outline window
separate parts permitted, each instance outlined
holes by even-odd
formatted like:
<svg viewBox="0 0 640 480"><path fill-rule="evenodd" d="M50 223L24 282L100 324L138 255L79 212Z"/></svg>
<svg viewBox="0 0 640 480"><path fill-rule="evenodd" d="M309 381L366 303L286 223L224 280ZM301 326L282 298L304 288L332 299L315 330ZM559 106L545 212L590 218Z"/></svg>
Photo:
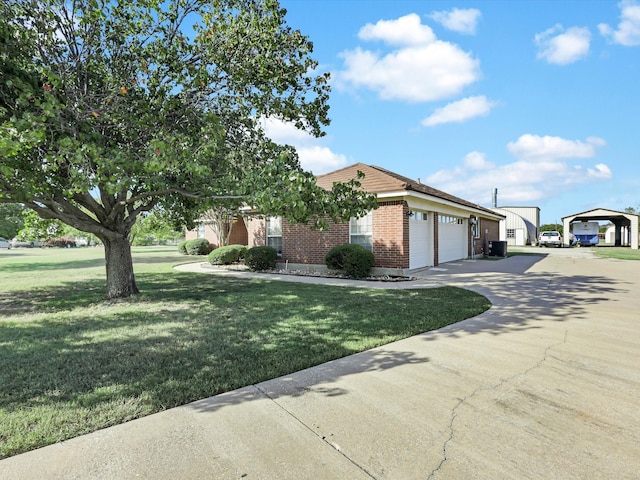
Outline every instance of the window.
<svg viewBox="0 0 640 480"><path fill-rule="evenodd" d="M199 224L197 228L197 238L205 238L205 228L206 228L205 224Z"/></svg>
<svg viewBox="0 0 640 480"><path fill-rule="evenodd" d="M460 225L464 224L464 220L462 218L458 217L443 215L439 215L438 218L439 223L456 224Z"/></svg>
<svg viewBox="0 0 640 480"><path fill-rule="evenodd" d="M515 229L506 229L506 238L515 238Z"/></svg>
<svg viewBox="0 0 640 480"><path fill-rule="evenodd" d="M350 243L360 245L372 251L372 213L370 212L362 218L352 218L350 221Z"/></svg>
<svg viewBox="0 0 640 480"><path fill-rule="evenodd" d="M410 212L410 216L413 220L420 221L428 221L428 212L412 211Z"/></svg>
<svg viewBox="0 0 640 480"><path fill-rule="evenodd" d="M266 221L266 245L275 248L278 254L282 254L282 248L283 244L282 237L282 217L268 217Z"/></svg>

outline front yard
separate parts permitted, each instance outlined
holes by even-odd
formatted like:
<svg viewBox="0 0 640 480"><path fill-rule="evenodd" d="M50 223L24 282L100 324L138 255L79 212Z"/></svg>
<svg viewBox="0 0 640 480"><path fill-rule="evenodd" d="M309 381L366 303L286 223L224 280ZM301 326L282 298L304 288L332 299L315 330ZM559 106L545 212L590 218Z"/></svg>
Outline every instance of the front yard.
<svg viewBox="0 0 640 480"><path fill-rule="evenodd" d="M18 249L0 252L0 439L0 459L243 386L253 384L460 321L485 311L490 305L486 297L456 288L397 290L353 289L272 281L265 278L251 281L177 272L171 266L196 259L178 255L175 247L134 247L136 278L142 294L124 301L106 302L103 252L101 248L48 249Z"/></svg>

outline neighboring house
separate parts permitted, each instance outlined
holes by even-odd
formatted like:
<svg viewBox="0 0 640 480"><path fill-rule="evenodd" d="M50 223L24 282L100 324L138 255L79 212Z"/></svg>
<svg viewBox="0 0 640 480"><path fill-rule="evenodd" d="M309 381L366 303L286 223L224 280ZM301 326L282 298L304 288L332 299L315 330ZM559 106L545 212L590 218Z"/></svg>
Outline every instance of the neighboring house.
<svg viewBox="0 0 640 480"><path fill-rule="evenodd" d="M365 191L377 194L379 208L368 213L365 217L338 224L332 223L326 231L315 231L304 225L293 225L279 217L263 219L248 217L247 222L249 246L266 245L274 246L279 251L279 261L290 268L309 268L313 266L323 266L326 253L334 246L347 243L361 244L372 251L375 259L374 268L380 273L403 275L413 270L471 257L488 252L488 242L499 240L499 223L506 216L379 167L360 163L317 177L318 185L329 190L334 182L344 182L357 178L357 172L362 171L366 177L360 180Z"/></svg>
<svg viewBox="0 0 640 480"><path fill-rule="evenodd" d="M500 240L506 241L508 245L519 246L532 245L536 244L538 238L540 225L540 207L515 206L505 206L491 209L497 213L504 215L506 219L500 222Z"/></svg>
<svg viewBox="0 0 640 480"><path fill-rule="evenodd" d="M212 223L205 220L202 220L195 229L186 231L185 239L188 240L199 238L204 238L208 240L213 249L220 246L220 240L214 228L212 228ZM237 216L232 225L228 245L248 245L248 238L247 229L244 218L240 216Z"/></svg>

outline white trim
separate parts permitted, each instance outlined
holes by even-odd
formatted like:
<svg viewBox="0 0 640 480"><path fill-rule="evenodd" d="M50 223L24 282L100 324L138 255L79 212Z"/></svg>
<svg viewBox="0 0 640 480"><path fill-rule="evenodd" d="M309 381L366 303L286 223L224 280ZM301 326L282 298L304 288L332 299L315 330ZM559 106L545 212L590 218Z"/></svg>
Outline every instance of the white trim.
<svg viewBox="0 0 640 480"><path fill-rule="evenodd" d="M488 218L499 220L506 218L504 215L489 212L476 208L471 207L437 197L414 191L401 190L401 191L394 192L378 193L377 198L386 200L399 198L407 200L410 209L417 208L425 208L410 204L409 203L408 199L412 198L416 199L425 200L440 207L445 206L453 208L460 211L468 212ZM431 208L428 210L433 210L440 211L440 208ZM450 212L442 212L446 214Z"/></svg>

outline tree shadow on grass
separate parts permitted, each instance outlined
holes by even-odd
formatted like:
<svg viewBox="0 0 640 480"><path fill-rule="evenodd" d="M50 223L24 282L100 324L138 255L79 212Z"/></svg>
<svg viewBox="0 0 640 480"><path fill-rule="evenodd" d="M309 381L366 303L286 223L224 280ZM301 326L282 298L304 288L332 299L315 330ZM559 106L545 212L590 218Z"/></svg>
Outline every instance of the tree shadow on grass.
<svg viewBox="0 0 640 480"><path fill-rule="evenodd" d="M77 403L91 406L105 400L104 389L114 388L113 398L145 395L151 410L156 411L297 371L432 328L432 318L417 319L413 310L410 322L399 313L395 319L389 314L387 303L400 295L407 299L414 293L376 291L363 297L363 292L346 292L342 301L335 299L346 291L341 288L262 281L251 282L211 277L195 283L192 275L142 274L140 282L146 293L129 299L113 302L99 301L102 284L98 281L82 282L82 289L76 289L75 282L30 293L29 305L7 302L5 296L0 297L6 320L0 323L0 356L5 366L0 376L4 385L1 404L7 409L33 404ZM33 312L47 312L42 317L27 321L23 317ZM480 306L486 300L476 295L473 301ZM21 297L28 292L12 292L14 296ZM86 290L93 291L88 300Z"/></svg>

